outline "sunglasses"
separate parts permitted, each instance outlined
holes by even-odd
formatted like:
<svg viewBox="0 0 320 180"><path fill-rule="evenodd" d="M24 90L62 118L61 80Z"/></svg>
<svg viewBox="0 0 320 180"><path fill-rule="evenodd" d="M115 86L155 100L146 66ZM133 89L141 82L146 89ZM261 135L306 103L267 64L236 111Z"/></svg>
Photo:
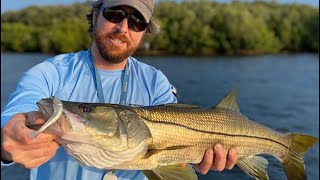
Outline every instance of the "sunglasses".
<svg viewBox="0 0 320 180"><path fill-rule="evenodd" d="M102 12L104 18L113 23L118 23L122 22L126 17L128 20L128 28L133 31L138 32L144 31L147 27L148 24L140 14L140 16L139 18L139 14L130 14L122 10L114 10L106 8L104 8Z"/></svg>

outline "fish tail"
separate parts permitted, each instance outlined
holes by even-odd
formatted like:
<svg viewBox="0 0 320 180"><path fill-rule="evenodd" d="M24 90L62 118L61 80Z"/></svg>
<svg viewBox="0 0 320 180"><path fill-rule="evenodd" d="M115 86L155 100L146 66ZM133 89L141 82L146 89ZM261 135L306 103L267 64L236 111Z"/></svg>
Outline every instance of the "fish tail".
<svg viewBox="0 0 320 180"><path fill-rule="evenodd" d="M316 138L312 136L300 134L289 134L288 136L291 140L291 145L290 145L288 154L282 159L282 164L285 170L287 176L289 180L293 180L297 179L298 180L307 179L304 160L303 159L303 155L313 144L317 142L317 138Z"/></svg>

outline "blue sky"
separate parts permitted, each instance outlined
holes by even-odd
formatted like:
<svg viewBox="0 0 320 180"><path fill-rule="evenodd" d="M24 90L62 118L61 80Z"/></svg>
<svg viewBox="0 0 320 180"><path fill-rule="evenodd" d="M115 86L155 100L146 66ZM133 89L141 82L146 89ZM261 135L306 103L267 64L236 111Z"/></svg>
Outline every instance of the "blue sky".
<svg viewBox="0 0 320 180"><path fill-rule="evenodd" d="M75 2L83 2L86 0L40 0L42 1L36 0L1 0L1 13L2 13L9 10L18 10L22 8L24 8L31 5L58 5L56 4L66 5L71 4ZM276 0L277 2L282 3L291 3L295 2L296 3L307 4L312 6L319 7L319 1L317 0ZM221 2L230 2L233 0L216 0L214 1ZM182 0L177 0L180 1ZM155 0L157 1L159 0Z"/></svg>

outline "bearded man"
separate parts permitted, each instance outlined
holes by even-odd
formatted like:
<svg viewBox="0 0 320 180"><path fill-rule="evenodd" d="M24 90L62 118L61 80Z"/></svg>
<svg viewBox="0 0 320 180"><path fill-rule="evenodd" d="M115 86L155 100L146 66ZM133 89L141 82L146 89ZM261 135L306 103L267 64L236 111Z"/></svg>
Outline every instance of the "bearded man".
<svg viewBox="0 0 320 180"><path fill-rule="evenodd" d="M147 179L141 171L118 170L112 175L108 169L100 169L88 166L82 166L55 141L53 135L42 133L35 139L31 139L28 135L33 130L28 128L26 124L44 123L44 115L37 111L36 102L43 98L54 97L67 101L102 103L112 103L116 104L150 106L178 102L172 91L173 87L163 73L151 66L141 62L131 56L139 46L145 33L153 33L159 31L159 27L153 20L154 0L99 0L92 3L92 9L87 16L89 23L89 32L93 39L91 47L87 50L74 53L62 54L49 59L33 67L23 75L15 91L10 97L7 105L1 115L1 132L2 136L1 147L1 166L9 166L16 162L31 170L30 180L41 179L80 179L92 179L96 180L105 179ZM237 161L237 155L234 149L227 151L223 149L221 145L217 144L204 152L204 157L201 163L191 165L198 171L203 174L207 173L210 168L221 172L224 168L231 169Z"/></svg>

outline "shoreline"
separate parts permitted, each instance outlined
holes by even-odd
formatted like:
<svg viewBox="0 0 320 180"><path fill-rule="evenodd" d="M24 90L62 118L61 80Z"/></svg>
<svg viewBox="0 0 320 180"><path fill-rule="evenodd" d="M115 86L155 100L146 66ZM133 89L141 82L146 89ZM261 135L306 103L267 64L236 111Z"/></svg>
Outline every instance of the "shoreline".
<svg viewBox="0 0 320 180"><path fill-rule="evenodd" d="M216 57L220 56L235 57L253 56L272 55L277 55L281 54L286 55L305 54L305 53L314 54L319 54L319 52L305 51L286 51L271 53L265 53L250 51L241 51L234 53L236 52L218 53L206 53L188 54L172 53L161 51L151 51L151 50L147 52L145 51L138 50L132 55L135 56L150 56L154 57L173 56L178 56L199 57ZM76 50L78 51L68 52L60 52L56 53L48 52L50 53L42 52L19 52L5 51L1 51L1 54L5 54L3 53L10 54L35 54L50 55L55 56L55 55L71 53L77 52L82 50ZM82 49L85 50L87 49Z"/></svg>

